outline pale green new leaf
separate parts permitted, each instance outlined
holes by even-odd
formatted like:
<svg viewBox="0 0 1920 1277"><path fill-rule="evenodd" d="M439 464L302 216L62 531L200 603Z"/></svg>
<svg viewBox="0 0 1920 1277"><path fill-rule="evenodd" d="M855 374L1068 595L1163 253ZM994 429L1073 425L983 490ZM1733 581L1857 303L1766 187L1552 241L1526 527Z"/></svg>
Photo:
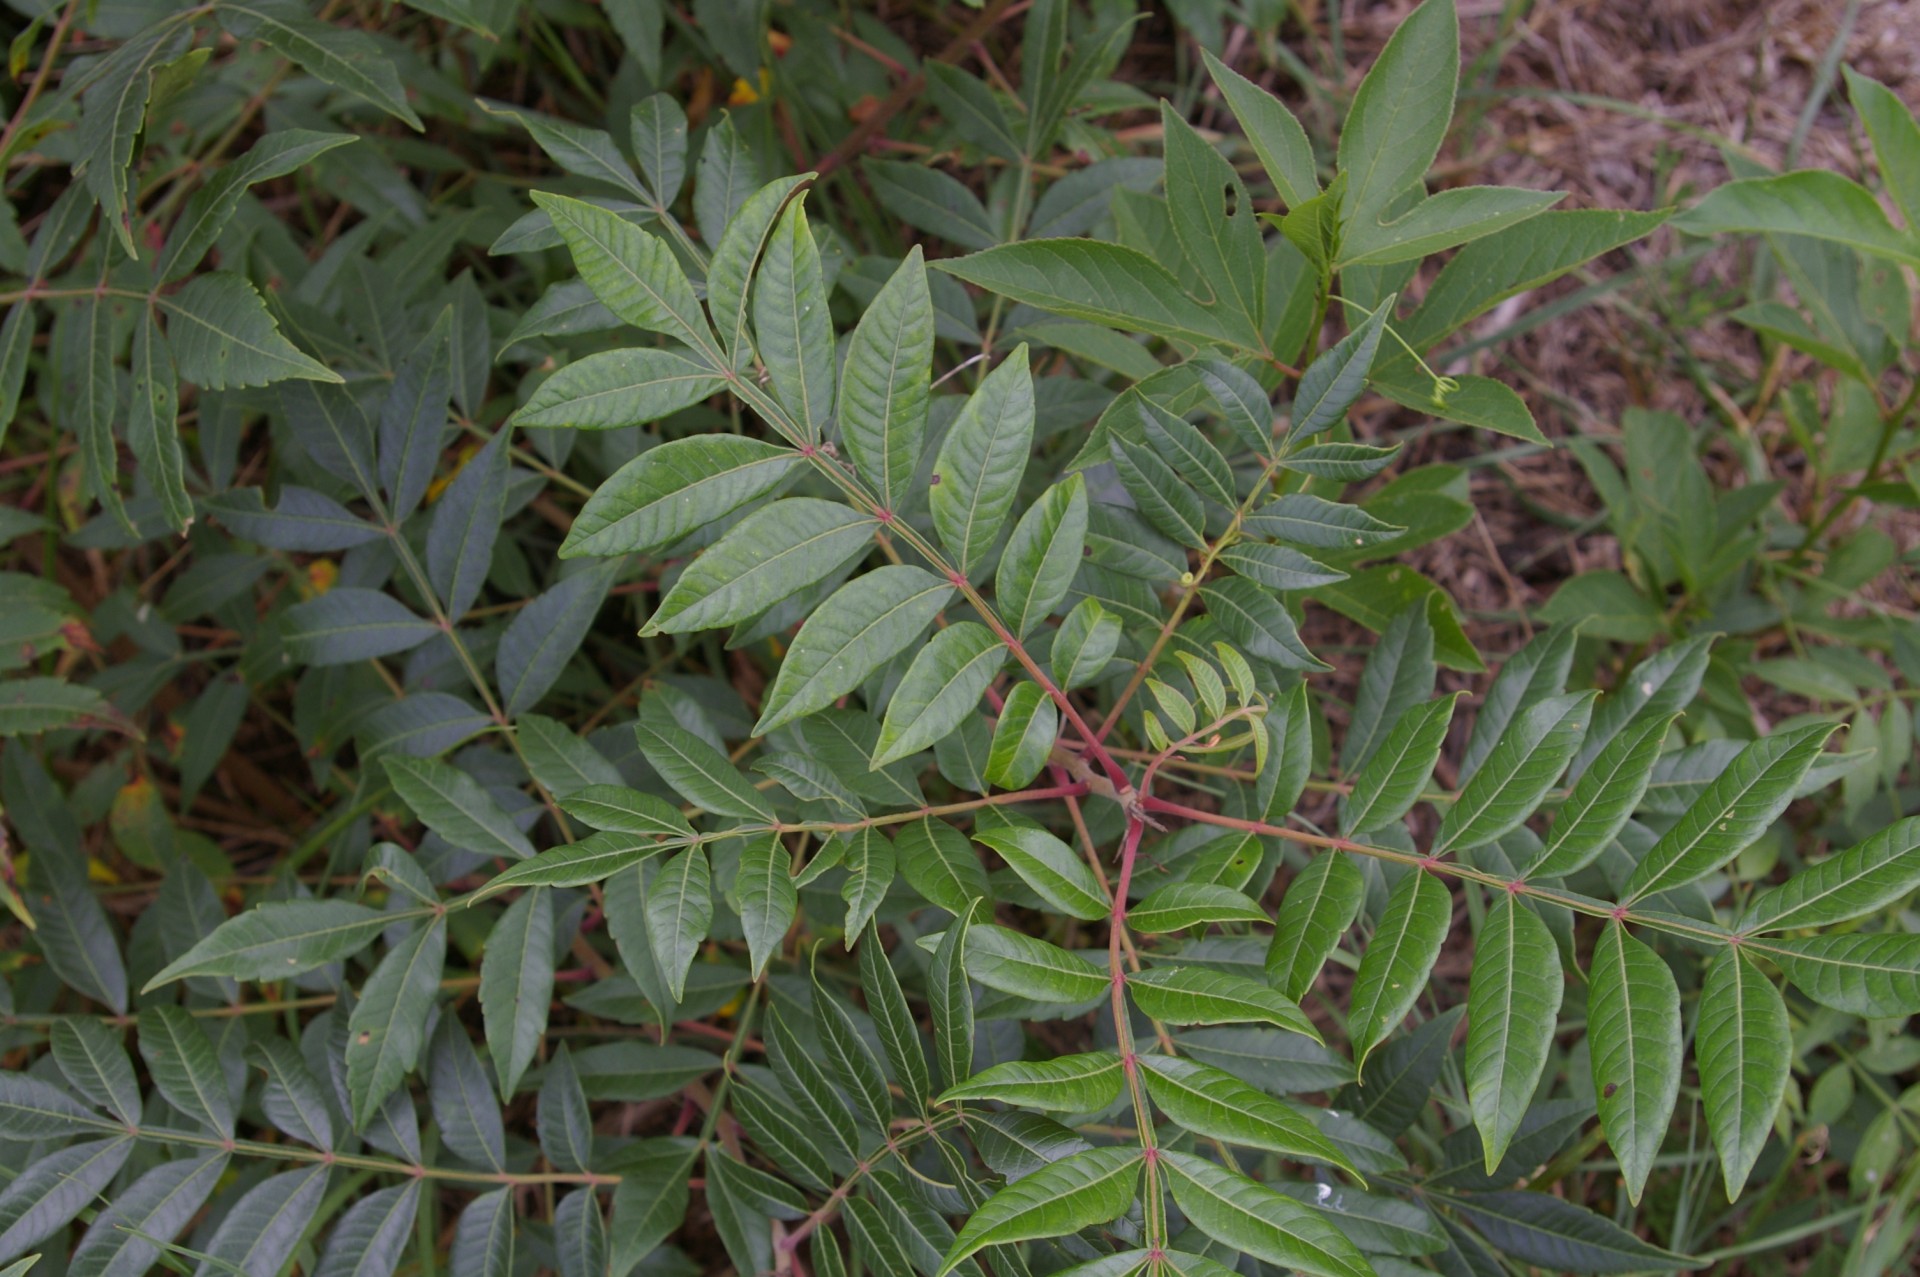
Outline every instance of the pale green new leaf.
<svg viewBox="0 0 1920 1277"><path fill-rule="evenodd" d="M1035 400L1026 347L1023 343L984 378L950 429L935 462L929 499L935 529L963 575L972 576L1002 532L1027 466L1035 424Z"/></svg>
<svg viewBox="0 0 1920 1277"><path fill-rule="evenodd" d="M965 1100L992 1100L1028 1108L1069 1113L1099 1113L1115 1102L1120 1093L1124 1079L1119 1055L1110 1051L1096 1051L1035 1061L1011 1061L988 1068L934 1098L943 1103Z"/></svg>
<svg viewBox="0 0 1920 1277"><path fill-rule="evenodd" d="M1479 1128L1488 1175L1498 1167L1527 1112L1547 1060L1564 991L1564 978L1552 934L1538 916L1509 892L1490 912L1477 938L1469 992L1469 1029L1465 1046L1465 1073L1475 1124Z"/></svg>
<svg viewBox="0 0 1920 1277"><path fill-rule="evenodd" d="M1671 1120L1680 1085L1683 1054L1680 994L1670 967L1651 948L1628 934L1623 923L1611 922L1604 930L1593 955L1588 1006L1591 1072L1601 1123L1620 1165L1630 1199L1637 1204Z"/></svg>
<svg viewBox="0 0 1920 1277"><path fill-rule="evenodd" d="M1453 900L1441 879L1420 869L1410 869L1393 888L1372 939L1363 956L1353 985L1348 1023L1349 1036L1356 1053L1356 1065L1363 1065L1368 1054L1399 1024L1423 992L1450 925Z"/></svg>
<svg viewBox="0 0 1920 1277"><path fill-rule="evenodd" d="M870 767L878 769L925 749L954 730L966 716L975 712L981 697L1006 661L1006 646L983 624L962 620L938 632L915 657L890 700Z"/></svg>
<svg viewBox="0 0 1920 1277"><path fill-rule="evenodd" d="M857 578L843 586L815 610L794 640L766 697L752 735L764 735L780 725L823 709L857 688L873 671L914 642L952 596L952 587L920 568L891 564Z"/></svg>
<svg viewBox="0 0 1920 1277"><path fill-rule="evenodd" d="M976 1209L948 1252L935 1277L943 1277L982 1248L1024 1240L1062 1236L1118 1218L1132 1202L1142 1163L1138 1148L1113 1147L1089 1150L1052 1162L1000 1190Z"/></svg>

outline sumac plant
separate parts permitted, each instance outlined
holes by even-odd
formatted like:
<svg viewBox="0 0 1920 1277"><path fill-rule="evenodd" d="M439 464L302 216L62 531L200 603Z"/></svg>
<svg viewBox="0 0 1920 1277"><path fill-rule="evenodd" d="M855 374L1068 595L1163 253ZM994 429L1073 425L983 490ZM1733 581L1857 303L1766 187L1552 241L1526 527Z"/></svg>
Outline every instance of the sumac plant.
<svg viewBox="0 0 1920 1277"><path fill-rule="evenodd" d="M1712 1169L1728 1200L1788 1161L1796 1026L1920 1012L1920 941L1897 906L1920 884L1920 821L1833 851L1810 830L1819 794L1853 760L1823 718L1695 740L1685 711L1702 687L1712 640L1623 657L1557 625L1500 661L1471 712L1437 668L1483 671L1450 600L1393 555L1445 526L1466 496L1447 474L1350 492L1396 465L1399 444L1357 438L1348 410L1369 393L1470 428L1541 440L1522 400L1501 382L1431 372L1427 355L1478 314L1646 232L1662 214L1549 211L1554 195L1475 186L1427 192L1457 90L1457 17L1428 0L1385 47L1324 154L1277 99L1215 61L1207 69L1258 158L1258 198L1221 149L1166 111L1161 187L1103 187L1109 206L1070 236L1024 236L1071 178L988 211L960 183L872 170L992 241L932 262L917 248L877 269L808 215L821 191L805 174L764 182L730 125L706 133L685 199L689 139L664 96L633 108L636 169L604 134L524 116L535 141L584 183L533 196L500 252L566 249L577 277L515 322L509 344L598 333L599 347L531 371L509 414L482 411L492 333L468 282L450 298L400 267L437 258L414 237L378 261L323 258L280 334L239 275L129 283L137 243L94 240L99 277L150 302L131 319L136 364L170 349L191 381L221 365L268 395L200 399L200 433L272 422L270 493L238 480L195 497L200 555L164 615L211 614L250 639L208 700L292 674L288 724L339 803L264 874L211 882L209 842L81 781L69 795L49 766L116 726L81 687L43 674L10 701L0 781L29 863L22 908L42 960L21 975L0 1079L0 1253L29 1254L86 1215L69 1269L125 1277L160 1262L185 1273L1206 1274L1685 1270L1671 1210ZM928 68L937 104L974 152L1023 182L1111 60L1113 30L1070 26L1063 4L1029 16L1021 99L952 68ZM159 884L124 945L86 870L79 817L110 798L115 842ZM1301 620L1330 608L1377 633L1355 692L1337 698ZM190 494L163 450L115 518L185 522ZM57 354L118 333L103 293L31 298L56 309ZM408 288L390 314L333 307L335 266ZM1735 887L1727 865L1763 839L1797 836L1773 886ZM82 405L96 475L112 473L111 403ZM1605 1144L1612 1172L1579 1197L1555 1191ZM172 409L173 376L133 369L136 402ZM165 645L141 608L113 614L132 643Z"/></svg>

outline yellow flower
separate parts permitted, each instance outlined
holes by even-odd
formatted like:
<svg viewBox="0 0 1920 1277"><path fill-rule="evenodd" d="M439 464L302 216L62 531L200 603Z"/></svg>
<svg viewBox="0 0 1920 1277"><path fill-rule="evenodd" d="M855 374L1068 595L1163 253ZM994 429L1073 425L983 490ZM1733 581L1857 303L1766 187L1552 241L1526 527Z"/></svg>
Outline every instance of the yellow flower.
<svg viewBox="0 0 1920 1277"><path fill-rule="evenodd" d="M315 559L307 565L306 578L302 592L307 597L312 598L324 595L335 585L339 577L339 566L331 559Z"/></svg>

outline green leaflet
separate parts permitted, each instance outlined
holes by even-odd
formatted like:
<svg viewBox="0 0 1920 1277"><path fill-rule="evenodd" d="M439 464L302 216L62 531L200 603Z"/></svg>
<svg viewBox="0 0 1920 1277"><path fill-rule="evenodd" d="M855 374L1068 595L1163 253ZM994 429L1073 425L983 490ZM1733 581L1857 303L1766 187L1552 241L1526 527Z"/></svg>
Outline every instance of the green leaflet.
<svg viewBox="0 0 1920 1277"><path fill-rule="evenodd" d="M899 509L908 499L925 441L934 319L925 268L916 245L868 307L850 338L839 393L838 423L848 458L887 509Z"/></svg>
<svg viewBox="0 0 1920 1277"><path fill-rule="evenodd" d="M413 929L385 955L364 985L348 1022L347 1081L355 1129L364 1129L417 1062L424 1043L428 1009L437 995L446 951L446 923L438 917Z"/></svg>
<svg viewBox="0 0 1920 1277"><path fill-rule="evenodd" d="M1451 0L1427 0L1399 25L1358 89L1340 133L1337 166L1346 176L1342 256L1352 258L1383 238L1382 215L1405 190L1421 181L1436 156L1452 116L1459 69L1458 20Z"/></svg>
<svg viewBox="0 0 1920 1277"><path fill-rule="evenodd" d="M1437 877L1422 870L1409 869L1394 888L1359 966L1351 997L1348 1028L1358 1064L1401 1022L1424 988L1451 922L1452 902L1448 890Z"/></svg>
<svg viewBox="0 0 1920 1277"><path fill-rule="evenodd" d="M1877 1019L1920 1014L1920 936L1904 933L1840 933L1749 942L1741 947L1766 955L1781 967L1790 982L1818 1003L1847 1013Z"/></svg>
<svg viewBox="0 0 1920 1277"><path fill-rule="evenodd" d="M1501 736L1448 809L1432 847L1434 856L1450 850L1467 850L1487 844L1514 830L1532 814L1566 767L1586 732L1596 692L1550 695L1522 713Z"/></svg>
<svg viewBox="0 0 1920 1277"><path fill-rule="evenodd" d="M898 863L905 880L923 898L956 916L965 915L970 901L979 898L992 899L987 877L967 838L945 822L930 817L901 826L894 842Z"/></svg>
<svg viewBox="0 0 1920 1277"><path fill-rule="evenodd" d="M1357 836L1382 828L1404 817L1418 799L1430 779L1460 694L1455 694L1415 706L1404 713L1384 737L1379 748L1354 778L1353 787L1341 806L1341 828L1346 835Z"/></svg>
<svg viewBox="0 0 1920 1277"><path fill-rule="evenodd" d="M1601 854L1626 824L1645 793L1672 721L1666 716L1654 716L1638 720L1617 735L1581 775L1557 813L1538 862L1528 872L1534 877L1553 878L1571 875Z"/></svg>
<svg viewBox="0 0 1920 1277"><path fill-rule="evenodd" d="M1890 260L1920 267L1920 239L1910 227L1904 231L1894 228L1876 198L1860 185L1836 173L1816 170L1731 182L1719 187L1674 221L1675 225L1693 234L1746 233L1801 235L1821 239Z"/></svg>
<svg viewBox="0 0 1920 1277"><path fill-rule="evenodd" d="M227 271L199 275L176 293L156 299L168 317L167 334L180 375L205 390L264 385L289 379L339 383L343 378L306 355L285 338L257 291L245 278Z"/></svg>
<svg viewBox="0 0 1920 1277"><path fill-rule="evenodd" d="M994 730L985 777L990 783L1017 792L1033 783L1052 755L1059 728L1059 714L1049 694L1038 683L1022 682L1015 685L1007 694Z"/></svg>
<svg viewBox="0 0 1920 1277"><path fill-rule="evenodd" d="M1608 924L1593 955L1588 1003L1591 1069L1601 1122L1621 1166L1630 1198L1637 1202L1666 1133L1679 1090L1683 1056L1680 994L1670 968L1652 949L1627 934L1623 923Z"/></svg>
<svg viewBox="0 0 1920 1277"><path fill-rule="evenodd" d="M513 416L516 425L605 429L652 423L712 396L724 383L708 365L664 348L640 348L593 353L563 368L545 381Z"/></svg>
<svg viewBox="0 0 1920 1277"><path fill-rule="evenodd" d="M1366 387L1367 377L1377 355L1386 321L1391 316L1392 298L1375 308L1371 315L1306 368L1294 399L1287 441L1290 445L1328 430L1345 420L1346 413ZM1298 464L1297 453L1292 462Z"/></svg>
<svg viewBox="0 0 1920 1277"><path fill-rule="evenodd" d="M700 353L714 350L711 334L690 283L664 241L607 210L574 198L534 191L533 200L548 213L563 236L582 277L607 307L625 323L678 338Z"/></svg>
<svg viewBox="0 0 1920 1277"><path fill-rule="evenodd" d="M1710 783L1635 868L1620 896L1627 905L1654 893L1679 887L1712 873L1764 833L1793 798L1796 787L1820 753L1836 725L1821 722L1760 739L1743 750L1716 780Z"/></svg>
<svg viewBox="0 0 1920 1277"><path fill-rule="evenodd" d="M976 829L973 839L993 849L1045 902L1067 915L1089 921L1108 917L1113 907L1088 866L1074 849L1043 829L1023 824L1010 824L990 829Z"/></svg>
<svg viewBox="0 0 1920 1277"><path fill-rule="evenodd" d="M963 258L940 261L939 268L991 291L1038 308L1109 327L1146 332L1194 345L1227 344L1232 340L1228 329L1206 308L1184 294L1173 277L1148 255L1119 245L1084 239L1047 239L995 247Z"/></svg>
<svg viewBox="0 0 1920 1277"><path fill-rule="evenodd" d="M869 545L878 523L843 504L811 498L790 498L774 502L749 515L691 564L657 606L645 632L683 633L732 625L755 617L782 600L824 579Z"/></svg>
<svg viewBox="0 0 1920 1277"><path fill-rule="evenodd" d="M452 765L432 760L391 756L382 761L395 791L428 827L457 846L482 855L521 859L534 855L533 845L479 783Z"/></svg>
<svg viewBox="0 0 1920 1277"><path fill-rule="evenodd" d="M1291 1198L1191 1154L1172 1152L1161 1154L1175 1202L1201 1232L1231 1248L1273 1264L1316 1277L1370 1277L1372 1269L1349 1240L1318 1213Z"/></svg>
<svg viewBox="0 0 1920 1277"><path fill-rule="evenodd" d="M802 442L817 442L834 409L835 355L826 288L818 248L804 212L804 195L789 203L767 237L752 293L754 335L758 350L770 373L774 392L802 433Z"/></svg>
<svg viewBox="0 0 1920 1277"><path fill-rule="evenodd" d="M749 948L750 971L759 979L770 955L778 949L796 915L798 897L791 871L790 858L777 833L749 837L741 854L735 882L741 920Z"/></svg>
<svg viewBox="0 0 1920 1277"><path fill-rule="evenodd" d="M1266 922L1267 913L1244 894L1227 886L1209 882L1177 882L1154 890L1128 910L1127 923L1136 930L1152 934L1227 922Z"/></svg>
<svg viewBox="0 0 1920 1277"><path fill-rule="evenodd" d="M668 784L690 803L713 814L767 822L774 820L774 811L766 799L725 755L696 734L671 724L639 722L634 729L642 754Z"/></svg>
<svg viewBox="0 0 1920 1277"><path fill-rule="evenodd" d="M1097 1051L1037 1061L1013 1061L988 1068L936 1097L937 1101L992 1100L1031 1108L1072 1113L1096 1113L1108 1107L1119 1097L1124 1079L1119 1056L1111 1051Z"/></svg>
<svg viewBox="0 0 1920 1277"><path fill-rule="evenodd" d="M645 912L648 935L653 955L676 1002L683 996L689 968L708 932L713 916L710 870L704 849L696 844L670 858L655 875L645 895Z"/></svg>
<svg viewBox="0 0 1920 1277"><path fill-rule="evenodd" d="M1365 882L1360 872L1346 856L1329 852L1319 855L1290 883L1275 919L1275 931L1266 956L1266 971L1279 993L1297 1003L1309 992L1325 963L1357 915L1365 897Z"/></svg>
<svg viewBox="0 0 1920 1277"><path fill-rule="evenodd" d="M823 709L859 686L866 677L917 639L952 595L953 588L923 570L905 565L888 565L845 584L815 611L791 646L768 693L753 735L764 735L781 724Z"/></svg>
<svg viewBox="0 0 1920 1277"><path fill-rule="evenodd" d="M1203 52L1207 69L1245 133L1284 203L1292 209L1321 193L1313 149L1300 122L1282 102L1221 63L1211 52Z"/></svg>
<svg viewBox="0 0 1920 1277"><path fill-rule="evenodd" d="M1136 1004L1151 1018L1166 1023L1180 1025L1263 1022L1320 1040L1319 1032L1296 1003L1254 980L1227 972L1178 966L1153 968L1130 976L1126 985Z"/></svg>
<svg viewBox="0 0 1920 1277"><path fill-rule="evenodd" d="M1510 891L1491 911L1476 940L1468 1009L1469 1027L1465 1050L1465 1072L1475 1123L1481 1135L1487 1172L1491 1175L1500 1164L1528 1108L1545 1067L1564 990L1564 979L1557 949L1545 924Z"/></svg>
<svg viewBox="0 0 1920 1277"><path fill-rule="evenodd" d="M538 1051L545 1034L553 986L554 907L550 891L536 887L525 892L510 905L489 934L481 968L480 997L487 1041L502 1100L510 1099Z"/></svg>
<svg viewBox="0 0 1920 1277"><path fill-rule="evenodd" d="M984 986L1038 1001L1068 1004L1090 1003L1107 994L1112 982L1103 968L1047 942L1001 926L979 923L970 928L966 959L968 972Z"/></svg>
<svg viewBox="0 0 1920 1277"><path fill-rule="evenodd" d="M1722 952L1709 970L1701 994L1696 1028L1695 1053L1706 1119L1721 1162L1728 1201L1736 1199L1766 1141L1788 1079L1793 1044L1786 1007L1778 990L1736 949Z"/></svg>
<svg viewBox="0 0 1920 1277"><path fill-rule="evenodd" d="M1754 897L1740 920L1740 930L1748 932L1791 930L1836 924L1869 914L1906 896L1920 886L1920 818L1908 818L1856 845L1800 872L1789 880Z"/></svg>
<svg viewBox="0 0 1920 1277"><path fill-rule="evenodd" d="M1083 475L1076 472L1047 490L1018 521L1003 550L995 580L995 602L1005 623L1017 638L1024 638L1064 599L1081 562L1087 529L1087 499Z"/></svg>
<svg viewBox="0 0 1920 1277"><path fill-rule="evenodd" d="M935 952L927 977L927 998L932 1026L940 1081L946 1089L958 1085L971 1075L975 1049L975 1021L973 1000L966 959L974 905L971 901L962 904ZM901 1041L899 1029L889 1040L897 1074L914 1071L910 1064L903 1070L901 1055L918 1049L916 1033L912 1042ZM876 955L874 961L885 961L871 937L865 950ZM915 1077L923 1092L917 1099L925 1100L925 1077Z"/></svg>
<svg viewBox="0 0 1920 1277"><path fill-rule="evenodd" d="M362 949L393 922L393 916L344 900L305 900L262 904L223 923L148 981L147 990L191 976L218 975L247 980L279 980L336 961Z"/></svg>
<svg viewBox="0 0 1920 1277"><path fill-rule="evenodd" d="M924 750L954 730L963 718L975 712L981 697L1006 661L1007 648L985 625L964 620L939 631L915 657L890 700L870 767L877 769Z"/></svg>
<svg viewBox="0 0 1920 1277"><path fill-rule="evenodd" d="M1148 1054L1139 1058L1143 1079L1155 1106L1177 1125L1196 1135L1338 1167L1358 1175L1345 1157L1304 1115L1219 1069L1189 1059Z"/></svg>
<svg viewBox="0 0 1920 1277"><path fill-rule="evenodd" d="M575 518L560 555L613 555L651 551L668 545L772 491L803 461L797 452L770 443L729 435L706 435L659 444L623 466L598 489Z"/></svg>
<svg viewBox="0 0 1920 1277"><path fill-rule="evenodd" d="M1078 1153L1049 1164L1001 1190L975 1210L944 1259L936 1277L942 1277L984 1247L1028 1239L1060 1236L1115 1219L1125 1211L1133 1198L1143 1159L1138 1148L1107 1148Z"/></svg>
<svg viewBox="0 0 1920 1277"><path fill-rule="evenodd" d="M935 462L929 499L935 528L961 574L971 577L1001 534L1025 472L1033 440L1035 404L1026 346L1019 346L983 379L950 429Z"/></svg>

